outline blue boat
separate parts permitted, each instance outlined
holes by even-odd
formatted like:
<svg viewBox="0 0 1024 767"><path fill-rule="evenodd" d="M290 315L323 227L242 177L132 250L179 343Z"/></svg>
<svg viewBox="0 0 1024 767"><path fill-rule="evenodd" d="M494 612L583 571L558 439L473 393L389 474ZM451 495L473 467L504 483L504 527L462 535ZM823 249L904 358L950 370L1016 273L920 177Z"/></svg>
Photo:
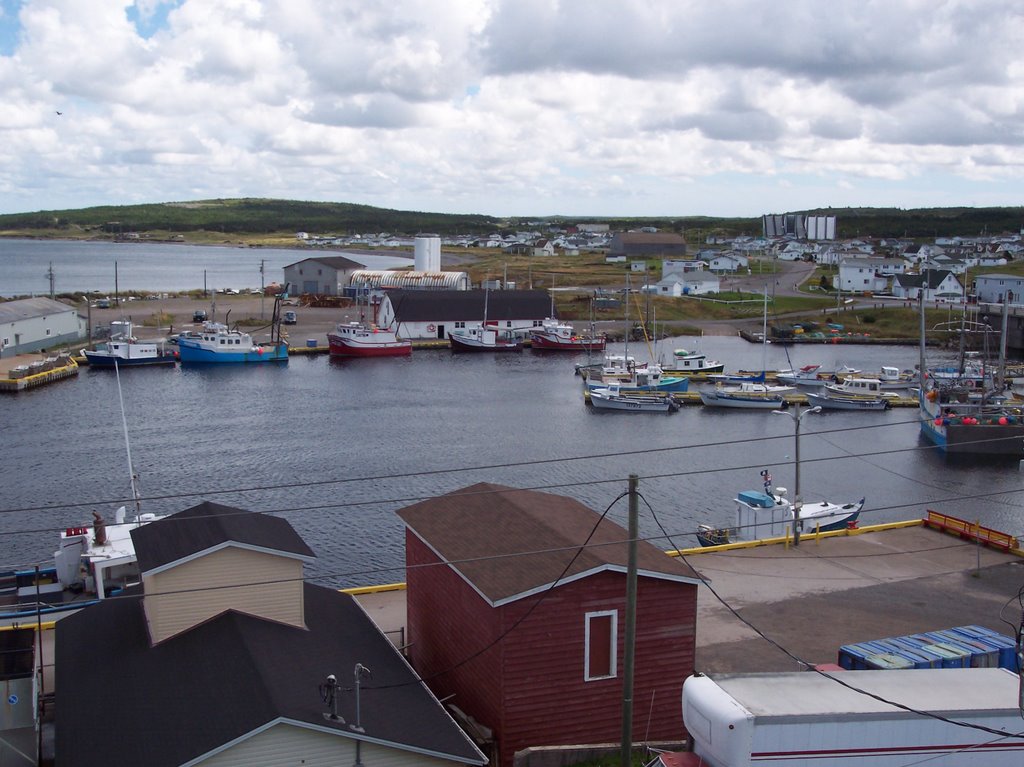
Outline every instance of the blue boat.
<svg viewBox="0 0 1024 767"><path fill-rule="evenodd" d="M182 364L222 364L283 362L288 360L288 350L287 343L280 341L263 344L256 344L249 333L229 328L221 323L208 322L204 324L202 331L195 335L179 338L179 357Z"/></svg>

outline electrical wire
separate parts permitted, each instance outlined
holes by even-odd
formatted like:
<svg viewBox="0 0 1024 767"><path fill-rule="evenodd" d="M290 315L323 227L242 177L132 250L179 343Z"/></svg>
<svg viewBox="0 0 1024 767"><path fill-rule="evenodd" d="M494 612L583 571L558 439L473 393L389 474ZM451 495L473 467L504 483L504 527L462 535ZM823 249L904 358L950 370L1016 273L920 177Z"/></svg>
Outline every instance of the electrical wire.
<svg viewBox="0 0 1024 767"><path fill-rule="evenodd" d="M702 585L735 617L761 638L800 665L852 691L908 712L937 720L949 724L990 733L1001 738L1024 738L1024 732L1010 733L978 724L954 720L934 713L913 708L862 689L839 678L837 674L829 674L816 668L815 665L803 659L770 637L739 613L727 600L722 597L706 579L700 578ZM639 494L658 526L667 537L669 537L653 508L643 495ZM693 569L685 557L680 554L680 559Z"/></svg>

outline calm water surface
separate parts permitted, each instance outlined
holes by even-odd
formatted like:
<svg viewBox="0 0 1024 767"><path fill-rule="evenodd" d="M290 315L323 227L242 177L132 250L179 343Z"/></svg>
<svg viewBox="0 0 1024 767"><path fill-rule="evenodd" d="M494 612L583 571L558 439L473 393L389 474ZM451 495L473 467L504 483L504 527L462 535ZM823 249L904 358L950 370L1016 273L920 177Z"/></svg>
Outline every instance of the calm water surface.
<svg viewBox="0 0 1024 767"><path fill-rule="evenodd" d="M409 265L411 259L387 255L351 255L337 251L199 246L134 242L123 243L74 241L12 240L0 238L0 296L49 295L48 269L54 267L56 292L97 291L113 296L116 287L121 290L182 291L197 289L232 289L257 288L261 286L260 263L264 261L264 284L282 281L284 266L313 255L347 255L375 270Z"/></svg>
<svg viewBox="0 0 1024 767"><path fill-rule="evenodd" d="M440 351L417 351L408 359L332 361L325 356L291 359L287 365L218 369L128 370L121 375L135 467L140 476L145 510L170 514L206 499L286 516L319 556L309 573L334 586L402 580L403 534L395 510L412 501L483 481L546 489L575 497L601 512L625 487L628 474L639 473L642 496L681 545L692 545L697 523L727 524L732 518L732 499L738 490L759 488L759 469L769 467L778 485L793 488L793 421L785 416L690 407L672 415L599 413L585 407L573 364L585 358L555 354L457 355ZM0 399L0 435L4 443L0 524L5 544L0 566L22 565L51 558L58 529L88 521L94 508L110 518L117 502L130 496L115 377L109 372L84 369L76 379ZM854 500L866 494L865 522L904 520L934 508L1022 535L1021 476L1015 463L953 463L923 447L914 410L897 409L881 413L825 413L805 417L801 445L803 495L808 499ZM830 369L843 364L870 369L889 363L912 368L917 352L911 347L805 346L789 350L771 345L767 364L773 368L817 362ZM704 338L703 350L726 361L729 370L760 366L761 349L734 338ZM642 503L641 530L646 537L658 535L650 512ZM696 338L670 340L664 348L696 346ZM624 525L624 501L610 515Z"/></svg>

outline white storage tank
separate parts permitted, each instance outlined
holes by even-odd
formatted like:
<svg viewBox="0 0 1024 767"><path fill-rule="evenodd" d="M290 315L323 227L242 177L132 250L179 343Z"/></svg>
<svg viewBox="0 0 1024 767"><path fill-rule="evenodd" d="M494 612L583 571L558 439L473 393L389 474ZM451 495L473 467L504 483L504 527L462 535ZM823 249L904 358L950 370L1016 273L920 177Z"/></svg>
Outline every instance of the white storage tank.
<svg viewBox="0 0 1024 767"><path fill-rule="evenodd" d="M440 237L433 235L417 235L414 240L414 270L420 272L439 272L441 268L441 242Z"/></svg>

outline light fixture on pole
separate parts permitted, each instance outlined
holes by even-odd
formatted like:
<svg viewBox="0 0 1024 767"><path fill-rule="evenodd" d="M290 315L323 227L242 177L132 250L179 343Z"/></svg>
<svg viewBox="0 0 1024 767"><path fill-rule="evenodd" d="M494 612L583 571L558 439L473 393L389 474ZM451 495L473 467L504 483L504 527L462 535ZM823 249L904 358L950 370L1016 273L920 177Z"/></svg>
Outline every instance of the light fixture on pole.
<svg viewBox="0 0 1024 767"><path fill-rule="evenodd" d="M795 495L793 505L794 516L793 521L793 527L794 545L798 547L800 538L800 514L802 503L800 476L800 430L803 417L810 413L821 413L821 407L817 406L801 411L798 403L794 412L782 410L773 410L772 413L787 415L793 420L795 428L795 446L794 459L795 471L794 475L795 485Z"/></svg>

